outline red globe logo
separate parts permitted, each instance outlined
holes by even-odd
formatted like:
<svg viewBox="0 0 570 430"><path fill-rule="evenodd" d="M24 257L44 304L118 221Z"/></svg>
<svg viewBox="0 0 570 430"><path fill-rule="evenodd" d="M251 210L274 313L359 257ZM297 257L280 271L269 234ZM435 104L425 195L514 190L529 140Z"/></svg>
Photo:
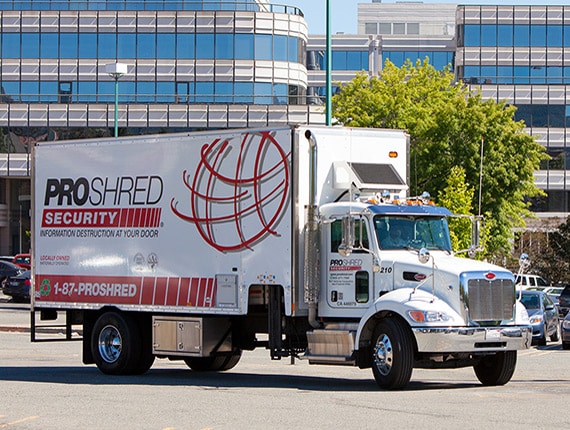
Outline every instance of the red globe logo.
<svg viewBox="0 0 570 430"><path fill-rule="evenodd" d="M281 219L288 201L290 172L289 162L290 152L285 152L271 132L244 133L241 138L219 139L202 147L199 161L193 175L186 170L182 174L184 183L189 192L189 208L179 210L180 202L172 198L171 209L175 215L184 220L194 223L200 235L209 245L222 252L235 251L250 248L257 242L268 235L278 235L275 227Z"/></svg>

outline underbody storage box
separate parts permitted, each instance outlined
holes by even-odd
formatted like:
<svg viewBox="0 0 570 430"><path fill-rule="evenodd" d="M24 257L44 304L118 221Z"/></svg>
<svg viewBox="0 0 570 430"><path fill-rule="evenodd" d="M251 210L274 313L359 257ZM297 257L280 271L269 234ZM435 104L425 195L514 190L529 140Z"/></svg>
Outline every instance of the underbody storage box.
<svg viewBox="0 0 570 430"><path fill-rule="evenodd" d="M231 352L232 346L230 323L227 318L208 318L165 316L153 316L153 354L158 355L208 356L213 352Z"/></svg>

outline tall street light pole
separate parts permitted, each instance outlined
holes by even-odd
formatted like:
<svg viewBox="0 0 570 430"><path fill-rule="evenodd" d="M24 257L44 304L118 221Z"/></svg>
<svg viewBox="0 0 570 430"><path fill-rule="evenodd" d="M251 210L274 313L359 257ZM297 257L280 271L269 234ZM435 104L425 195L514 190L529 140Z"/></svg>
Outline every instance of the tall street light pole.
<svg viewBox="0 0 570 430"><path fill-rule="evenodd" d="M331 77L332 73L332 60L331 21L331 17L330 0L326 0L326 125L330 126L332 122L331 120L332 116L332 81Z"/></svg>
<svg viewBox="0 0 570 430"><path fill-rule="evenodd" d="M106 73L114 79L115 83L114 91L115 95L114 125L114 136L118 138L118 82L121 77L128 73L128 67L126 64L118 63L114 63L106 65Z"/></svg>

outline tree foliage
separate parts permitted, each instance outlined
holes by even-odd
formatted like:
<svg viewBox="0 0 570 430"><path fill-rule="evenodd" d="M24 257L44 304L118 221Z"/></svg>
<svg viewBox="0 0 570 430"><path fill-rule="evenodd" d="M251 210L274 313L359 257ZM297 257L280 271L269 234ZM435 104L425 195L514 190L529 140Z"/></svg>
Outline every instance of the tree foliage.
<svg viewBox="0 0 570 430"><path fill-rule="evenodd" d="M479 213L479 192L481 196L481 213L486 219L486 253L488 258L498 257L509 252L513 236L513 227L524 227L524 218L532 215L528 208L527 199L542 194L534 184L534 172L545 157L543 147L524 131L524 123L514 120L515 107L491 100L483 100L481 94L471 91L461 83L456 83L450 70L438 71L426 61L414 64L408 61L400 68L387 61L381 75L370 77L364 73L359 74L350 82L344 85L332 98L333 116L339 123L348 126L405 129L410 135L410 153L411 193L417 195L424 191L441 197L453 167L458 166L465 172L465 182L474 186L470 213ZM481 158L481 146L483 146L482 187L479 191Z"/></svg>
<svg viewBox="0 0 570 430"><path fill-rule="evenodd" d="M443 206L447 207L454 214L467 216L471 215L471 207L473 199L474 189L465 182L465 172L463 168L455 165L451 170L446 187L440 191L438 198L438 202ZM471 219L466 217L458 217L449 220L450 232L452 247L456 251L469 249L472 233L472 228Z"/></svg>

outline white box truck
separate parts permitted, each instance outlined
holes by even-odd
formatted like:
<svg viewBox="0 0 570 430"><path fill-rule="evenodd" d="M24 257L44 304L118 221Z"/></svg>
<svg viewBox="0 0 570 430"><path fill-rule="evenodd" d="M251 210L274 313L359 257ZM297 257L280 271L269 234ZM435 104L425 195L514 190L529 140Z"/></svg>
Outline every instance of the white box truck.
<svg viewBox="0 0 570 430"><path fill-rule="evenodd" d="M314 364L340 364L371 368L379 387L396 390L408 384L414 367L434 368L472 366L482 384L496 385L508 383L515 369L517 350L530 347L531 333L516 300L513 273L483 262L456 257L451 249L447 220L452 213L429 202L426 197L407 197L409 137L403 131L309 126L280 128L231 130L46 143L36 146L33 153L33 247L32 341L40 341L39 326L58 318L65 318L66 338L72 340L71 327L81 326L84 364L95 363L105 374L141 374L150 368L156 357L183 360L193 371L224 371L236 366L244 350L266 347L272 360L287 357L305 359Z"/></svg>

